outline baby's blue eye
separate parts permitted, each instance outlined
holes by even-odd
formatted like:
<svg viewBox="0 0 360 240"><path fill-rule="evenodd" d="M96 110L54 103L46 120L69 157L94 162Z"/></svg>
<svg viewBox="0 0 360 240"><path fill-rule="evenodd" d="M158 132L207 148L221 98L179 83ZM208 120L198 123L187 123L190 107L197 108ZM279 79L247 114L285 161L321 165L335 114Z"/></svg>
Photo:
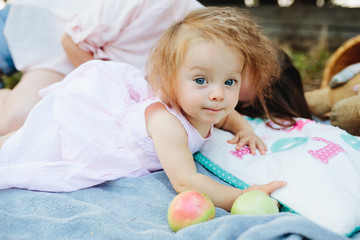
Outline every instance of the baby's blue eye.
<svg viewBox="0 0 360 240"><path fill-rule="evenodd" d="M235 80L231 79L229 79L225 81L225 85L232 86L235 84Z"/></svg>
<svg viewBox="0 0 360 240"><path fill-rule="evenodd" d="M202 85L206 83L206 82L205 78L196 78L195 81L197 84Z"/></svg>

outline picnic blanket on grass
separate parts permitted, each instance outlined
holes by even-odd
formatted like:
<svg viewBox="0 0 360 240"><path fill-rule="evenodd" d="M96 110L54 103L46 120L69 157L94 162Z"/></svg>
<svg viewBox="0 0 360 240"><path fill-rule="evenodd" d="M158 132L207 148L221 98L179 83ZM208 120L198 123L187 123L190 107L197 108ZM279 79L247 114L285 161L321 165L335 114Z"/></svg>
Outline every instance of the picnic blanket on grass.
<svg viewBox="0 0 360 240"><path fill-rule="evenodd" d="M18 240L27 239L99 239L103 240L110 239L187 239L239 239L244 240L249 239L253 240L285 239L291 240L304 239L328 239L335 240L360 239L360 234L356 234L349 238L337 234L323 228L300 215L289 213L282 213L273 215L251 216L231 215L223 209L217 208L215 219L203 223L190 226L175 233L169 228L166 217L168 206L176 194L164 172L160 171L143 177L135 178L124 178L109 182L93 187L69 193L55 193L41 192L17 189L0 190L0 239L14 239ZM198 171L224 184L220 179L213 175L197 163Z"/></svg>

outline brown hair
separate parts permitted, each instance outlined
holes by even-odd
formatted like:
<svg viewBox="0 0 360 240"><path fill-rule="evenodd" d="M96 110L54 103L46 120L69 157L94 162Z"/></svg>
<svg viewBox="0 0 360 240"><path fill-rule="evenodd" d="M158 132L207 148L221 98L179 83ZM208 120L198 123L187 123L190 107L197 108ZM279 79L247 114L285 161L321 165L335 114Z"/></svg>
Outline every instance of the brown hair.
<svg viewBox="0 0 360 240"><path fill-rule="evenodd" d="M268 115L261 105L259 98L255 100L252 105L240 103L237 105L236 110L242 114L252 117L258 117L263 118L270 117L271 120L276 123L283 126L291 126L295 124L295 120L292 118L299 117L311 119L312 116L304 95L301 75L294 65L290 57L278 46L274 45L277 53L278 61L281 67L281 73L280 77L272 80L271 83L271 88L267 89L272 93L265 96L265 103L268 111ZM285 120L288 124L278 121L274 118Z"/></svg>
<svg viewBox="0 0 360 240"><path fill-rule="evenodd" d="M174 24L164 33L155 46L148 60L148 79L150 84L165 103L173 107L177 107L175 80L179 66L180 67L189 47L192 42L201 40L210 41L219 40L229 47L234 49L244 60L243 78L249 79L251 83L251 87L255 89L256 94L262 103L264 98L265 90L269 85L269 78L277 77L280 71L276 56L270 40L260 32L259 27L253 22L245 11L239 8L233 7L206 7L191 12L181 21Z"/></svg>

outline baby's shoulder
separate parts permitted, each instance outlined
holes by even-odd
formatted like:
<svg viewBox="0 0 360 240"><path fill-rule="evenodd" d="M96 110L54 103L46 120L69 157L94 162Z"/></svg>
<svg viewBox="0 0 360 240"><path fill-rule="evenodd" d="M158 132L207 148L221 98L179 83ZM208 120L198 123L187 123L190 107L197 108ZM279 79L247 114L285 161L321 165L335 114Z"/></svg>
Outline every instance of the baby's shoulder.
<svg viewBox="0 0 360 240"><path fill-rule="evenodd" d="M150 136L151 134L155 132L161 132L165 130L165 131L175 133L179 131L183 132L184 128L182 124L178 118L172 114L166 106L161 102L155 102L151 104L150 104L145 111L145 117L147 130Z"/></svg>

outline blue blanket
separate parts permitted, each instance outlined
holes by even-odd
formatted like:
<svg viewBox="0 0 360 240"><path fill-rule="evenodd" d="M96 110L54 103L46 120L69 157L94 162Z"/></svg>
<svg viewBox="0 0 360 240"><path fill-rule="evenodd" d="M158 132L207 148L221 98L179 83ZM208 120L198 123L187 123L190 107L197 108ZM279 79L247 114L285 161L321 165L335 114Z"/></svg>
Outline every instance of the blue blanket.
<svg viewBox="0 0 360 240"><path fill-rule="evenodd" d="M141 178L126 178L109 182L90 188L69 193L51 193L14 189L0 190L0 239L99 239L103 240L110 239L187 239L258 239L320 239L345 240L349 238L336 234L321 227L299 215L288 213L282 213L274 215L260 216L248 216L232 215L217 207L215 219L185 228L175 233L169 228L166 217L168 205L176 194L164 172L160 171ZM197 163L198 171L205 174L222 183L226 184L210 173ZM349 239L360 239L360 234L356 234Z"/></svg>

